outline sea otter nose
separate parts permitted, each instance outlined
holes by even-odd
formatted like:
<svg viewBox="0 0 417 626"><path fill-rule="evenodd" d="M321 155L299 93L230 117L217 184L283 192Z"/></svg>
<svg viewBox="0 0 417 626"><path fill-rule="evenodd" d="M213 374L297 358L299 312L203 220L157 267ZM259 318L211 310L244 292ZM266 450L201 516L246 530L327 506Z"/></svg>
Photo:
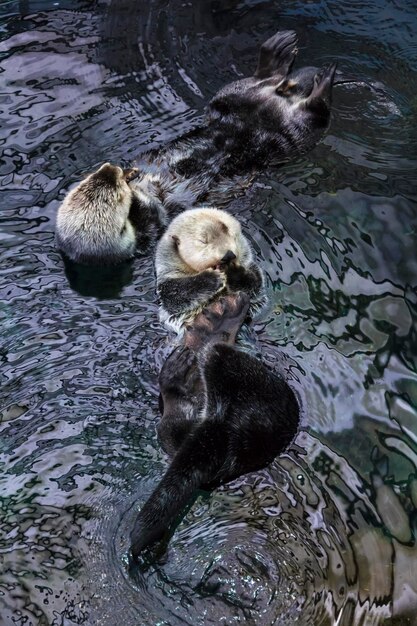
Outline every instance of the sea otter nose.
<svg viewBox="0 0 417 626"><path fill-rule="evenodd" d="M228 250L221 260L221 263L222 265L227 264L236 259L236 255L230 250Z"/></svg>

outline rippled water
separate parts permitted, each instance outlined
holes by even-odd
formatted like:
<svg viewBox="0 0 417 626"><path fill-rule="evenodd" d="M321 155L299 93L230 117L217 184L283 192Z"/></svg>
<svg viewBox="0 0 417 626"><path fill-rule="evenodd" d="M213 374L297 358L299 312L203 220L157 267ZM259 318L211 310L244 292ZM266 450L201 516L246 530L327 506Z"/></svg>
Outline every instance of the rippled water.
<svg viewBox="0 0 417 626"><path fill-rule="evenodd" d="M359 1L159 0L141 1L5 0L0 4L1 157L1 410L0 625L159 625L338 625L417 624L417 449L416 320L417 74L416 3L380 0ZM255 332L264 358L284 371L303 401L303 426L291 449L267 469L242 478L196 501L177 529L165 556L134 582L127 574L125 554L134 515L168 465L155 437L157 374L167 350L165 331L158 326L152 260L146 257L100 277L93 271L70 272L53 246L56 209L69 186L104 160L127 164L144 150L164 143L197 125L206 102L223 84L253 71L259 44L278 29L296 29L300 39L299 64L322 64L338 59L339 68L373 84L336 86L331 128L323 142L307 156L278 170L263 173L247 196L229 207L241 219L267 275L273 310Z"/></svg>

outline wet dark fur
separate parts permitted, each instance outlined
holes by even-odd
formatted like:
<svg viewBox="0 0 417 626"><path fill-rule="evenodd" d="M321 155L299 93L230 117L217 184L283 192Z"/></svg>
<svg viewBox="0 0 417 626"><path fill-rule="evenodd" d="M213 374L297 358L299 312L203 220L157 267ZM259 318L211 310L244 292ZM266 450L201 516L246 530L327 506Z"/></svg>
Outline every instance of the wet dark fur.
<svg viewBox="0 0 417 626"><path fill-rule="evenodd" d="M208 105L206 124L162 149L144 154L137 164L141 174L136 185L145 193L158 198L165 210L168 220L181 211L202 202L222 206L250 182L253 172L264 166L266 162L285 162L312 149L323 135L328 126L330 118L331 95L335 66L320 70L311 66L291 73L291 68L297 52L297 37L293 31L282 31L268 39L261 47L257 69L253 76L230 84L221 89Z"/></svg>
<svg viewBox="0 0 417 626"><path fill-rule="evenodd" d="M144 254L156 243L163 233L166 225L165 214L161 209L159 202L153 202L150 200L149 204L144 204L135 193L132 198L129 214L129 219L135 229L136 235L136 242L137 248L136 255L140 256Z"/></svg>
<svg viewBox="0 0 417 626"><path fill-rule="evenodd" d="M217 302L198 317L185 340L187 344L176 349L166 361L160 375L163 416L158 432L162 445L174 457L162 480L140 511L131 534L131 553L134 559L148 546L161 538L200 488L210 489L246 473L265 467L290 443L296 433L299 420L299 407L294 394L289 386L265 367L259 360L238 350L231 345L244 318L249 304L247 296L238 295L237 307L231 299L219 313Z"/></svg>

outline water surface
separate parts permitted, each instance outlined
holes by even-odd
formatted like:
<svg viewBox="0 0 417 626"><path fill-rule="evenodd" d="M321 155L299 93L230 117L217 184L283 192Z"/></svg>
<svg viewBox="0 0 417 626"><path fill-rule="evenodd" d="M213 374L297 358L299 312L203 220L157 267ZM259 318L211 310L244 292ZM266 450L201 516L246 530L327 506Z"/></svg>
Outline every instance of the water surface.
<svg viewBox="0 0 417 626"><path fill-rule="evenodd" d="M216 624L329 626L417 624L417 451L416 318L417 76L416 3L379 0L361 1L161 1L8 0L0 5L1 147L1 410L0 625L6 625L205 626ZM299 63L321 65L337 59L339 68L374 85L346 85L335 88L332 126L322 143L310 154L278 170L264 172L245 199L233 202L229 210L241 220L268 278L271 311L255 330L264 360L283 371L303 402L302 426L293 446L267 469L241 478L197 501L177 528L166 555L135 583L127 576L125 556L129 531L136 512L160 478L168 462L156 440L158 371L167 351L166 334L158 323L152 259L147 257L100 276L94 271L65 268L53 242L56 210L70 186L104 160L129 165L142 151L160 145L199 124L206 102L222 85L253 72L260 43L279 29L296 29L300 40Z"/></svg>

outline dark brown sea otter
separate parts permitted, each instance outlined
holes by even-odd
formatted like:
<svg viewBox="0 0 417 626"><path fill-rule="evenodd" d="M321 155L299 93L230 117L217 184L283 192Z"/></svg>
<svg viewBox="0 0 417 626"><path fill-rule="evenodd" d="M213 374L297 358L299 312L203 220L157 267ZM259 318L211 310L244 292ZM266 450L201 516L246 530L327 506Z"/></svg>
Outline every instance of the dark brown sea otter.
<svg viewBox="0 0 417 626"><path fill-rule="evenodd" d="M248 310L250 299L247 294L240 292L225 297L212 303L197 316L185 334L183 345L175 349L165 363L160 373L161 409L163 415L158 428L158 436L163 447L172 459L167 471L137 516L131 535L131 555L135 561L143 550L163 537L179 514L202 487L210 489L249 472L263 468L287 447L295 436L299 423L299 406L294 393L287 383L269 369L258 359L234 347L234 341Z"/></svg>

